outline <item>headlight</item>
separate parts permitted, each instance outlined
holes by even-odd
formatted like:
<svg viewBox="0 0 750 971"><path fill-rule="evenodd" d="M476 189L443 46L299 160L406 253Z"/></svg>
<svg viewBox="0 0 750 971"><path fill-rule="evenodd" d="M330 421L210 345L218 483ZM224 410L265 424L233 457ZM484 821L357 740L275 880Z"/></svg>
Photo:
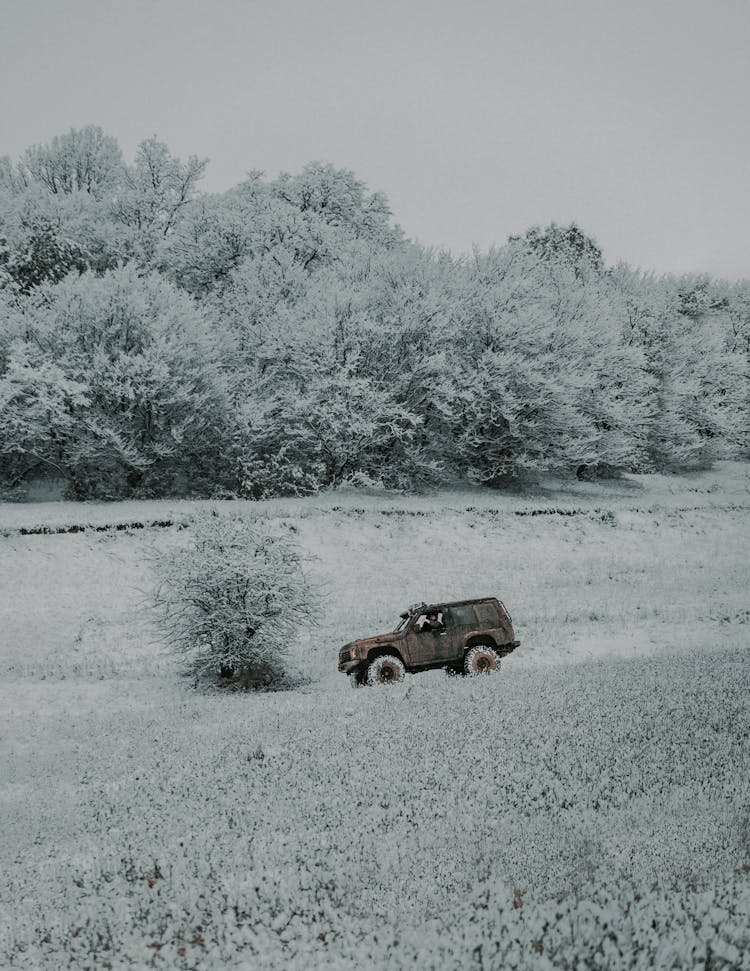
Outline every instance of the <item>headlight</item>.
<svg viewBox="0 0 750 971"><path fill-rule="evenodd" d="M350 660L351 659L355 659L357 655L357 651L356 647L351 647L349 651Z"/></svg>

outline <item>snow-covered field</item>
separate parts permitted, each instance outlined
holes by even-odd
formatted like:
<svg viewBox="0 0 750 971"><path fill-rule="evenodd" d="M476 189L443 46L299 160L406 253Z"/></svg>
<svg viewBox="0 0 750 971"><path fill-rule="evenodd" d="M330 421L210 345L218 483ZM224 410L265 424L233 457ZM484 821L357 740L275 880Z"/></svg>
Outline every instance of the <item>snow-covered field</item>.
<svg viewBox="0 0 750 971"><path fill-rule="evenodd" d="M190 502L0 505L0 819L0 967L419 968L750 968L750 565L750 467L731 463L693 477L634 477L608 484L548 484L514 496L478 491L409 498L336 492L315 499L231 505L245 514L282 518L297 537L326 598L316 625L294 650L310 681L301 691L265 695L198 695L178 674L153 633L143 605L150 585L147 547L180 541L177 527L21 535L23 529L185 520ZM499 594L511 610L522 645L496 677L467 681L429 672L393 688L353 691L335 669L337 647L353 637L388 629L410 601Z"/></svg>

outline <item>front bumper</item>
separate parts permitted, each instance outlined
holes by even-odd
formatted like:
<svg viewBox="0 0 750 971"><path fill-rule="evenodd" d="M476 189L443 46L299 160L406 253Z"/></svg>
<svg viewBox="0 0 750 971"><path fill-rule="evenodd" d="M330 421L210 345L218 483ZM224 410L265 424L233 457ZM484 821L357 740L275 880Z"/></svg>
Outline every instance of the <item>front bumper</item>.
<svg viewBox="0 0 750 971"><path fill-rule="evenodd" d="M359 658L351 659L343 661L339 661L338 670L343 673L350 674L359 667L360 663Z"/></svg>

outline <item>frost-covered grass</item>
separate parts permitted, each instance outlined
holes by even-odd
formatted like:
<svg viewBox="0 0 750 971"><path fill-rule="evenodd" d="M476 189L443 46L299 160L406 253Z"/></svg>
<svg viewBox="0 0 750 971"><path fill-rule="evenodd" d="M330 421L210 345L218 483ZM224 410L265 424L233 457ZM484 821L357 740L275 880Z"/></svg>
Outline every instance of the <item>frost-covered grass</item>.
<svg viewBox="0 0 750 971"><path fill-rule="evenodd" d="M576 515L517 516L518 510L565 506L561 494L505 497L484 493L418 498L344 496L246 507L250 513L281 517L315 560L309 569L329 596L318 627L296 650L312 680L304 690L267 695L199 695L159 650L141 605L150 581L144 555L147 545L179 542L178 529L20 537L18 512L60 523L61 507L2 507L2 683L0 967L350 968L451 967L750 968L750 656L747 467L731 466L705 477L616 484L573 496ZM507 600L523 644L497 677L468 681L426 673L395 688L353 692L334 669L336 648L351 637L388 629L401 606L415 599L495 593ZM147 514L135 505L119 521ZM106 522L119 510L96 506Z"/></svg>
<svg viewBox="0 0 750 971"><path fill-rule="evenodd" d="M100 966L107 958L117 967L154 961L155 966L408 967L419 954L421 966L473 966L480 945L490 967L505 966L513 954L529 968L579 958L595 968L602 948L616 967L694 967L707 953L735 955L750 947L750 850L746 798L750 768L747 657L737 652L520 670L507 663L504 679L464 682L426 677L392 691L294 693L289 696L202 698L135 680L103 684L80 714L76 694L63 684L39 692L40 718L13 722L13 754L5 768L4 959L19 966ZM72 711L60 710L57 695L67 695Z"/></svg>

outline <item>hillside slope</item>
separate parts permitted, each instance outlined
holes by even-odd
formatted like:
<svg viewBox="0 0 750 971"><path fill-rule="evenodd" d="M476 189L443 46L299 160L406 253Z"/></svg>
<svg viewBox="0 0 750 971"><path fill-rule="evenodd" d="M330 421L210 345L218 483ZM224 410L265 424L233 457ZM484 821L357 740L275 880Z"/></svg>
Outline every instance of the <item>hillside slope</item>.
<svg viewBox="0 0 750 971"><path fill-rule="evenodd" d="M210 504L245 515L277 518L287 523L310 559L308 567L324 595L324 607L295 651L313 679L335 678L335 647L357 636L392 629L402 607L418 600L498 595L508 604L523 643L513 665L742 645L747 642L750 530L750 472L746 465L728 464L718 470L691 477L637 477L599 485L581 484L514 496L482 491L409 497L330 493L314 499ZM169 663L157 647L144 608L151 582L148 548L181 541L178 527L148 527L151 522L186 522L195 502L0 505L0 584L6 593L0 611L5 640L0 670L43 675L159 671ZM73 526L86 532L22 536L19 529L67 529ZM148 528L104 529L119 524Z"/></svg>
<svg viewBox="0 0 750 971"><path fill-rule="evenodd" d="M317 626L294 648L311 680L302 690L268 695L200 696L182 679L156 639L142 605L149 589L148 546L180 541L177 527L21 536L18 526L108 523L186 516L190 504L157 509L151 504L1 508L0 784L5 837L0 846L0 965L15 967L353 968L446 967L748 967L750 914L750 665L748 468L734 465L687 480L635 481L531 497L470 493L408 499L343 495L236 507L283 519L312 557L308 567L327 595ZM353 636L387 629L410 600L496 593L507 602L523 643L496 677L467 681L432 673L409 678L403 686L354 692L335 670L336 648Z"/></svg>

